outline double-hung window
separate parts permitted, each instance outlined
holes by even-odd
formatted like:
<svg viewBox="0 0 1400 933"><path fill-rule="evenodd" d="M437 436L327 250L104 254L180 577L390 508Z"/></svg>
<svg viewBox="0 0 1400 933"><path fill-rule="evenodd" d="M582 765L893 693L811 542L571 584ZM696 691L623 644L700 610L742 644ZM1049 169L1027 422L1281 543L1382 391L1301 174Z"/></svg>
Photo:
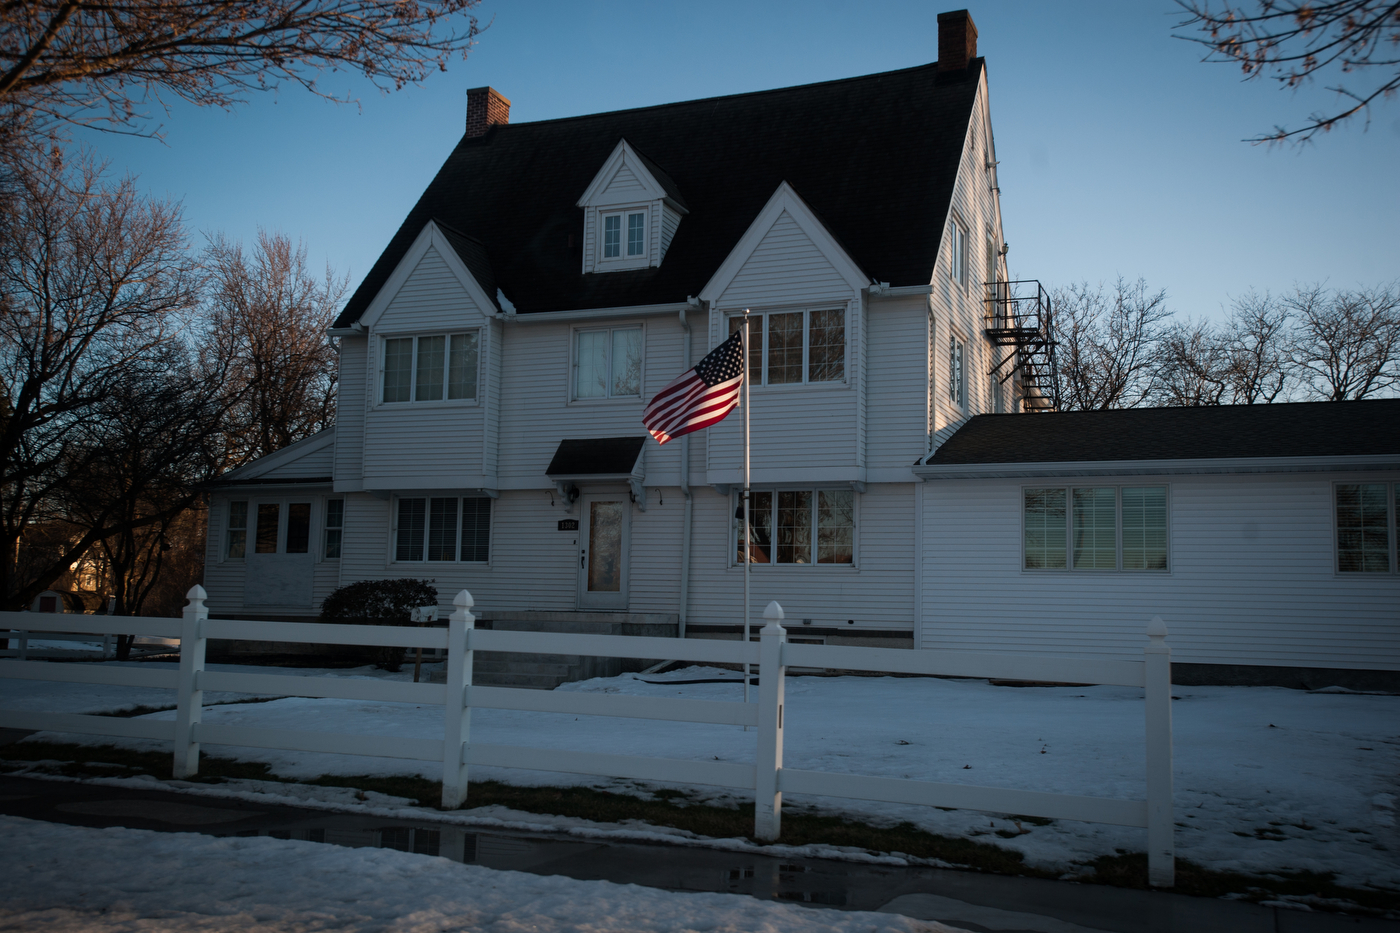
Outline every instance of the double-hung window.
<svg viewBox="0 0 1400 933"><path fill-rule="evenodd" d="M737 500L735 562L743 564L747 536L749 561L753 563L800 564L854 564L854 492L848 489L752 491L750 503L750 532L746 537L743 524L744 512L742 497Z"/></svg>
<svg viewBox="0 0 1400 933"><path fill-rule="evenodd" d="M1335 504L1337 570L1342 573L1389 573L1395 566L1394 550L1397 536L1397 499L1400 495L1400 484L1370 483L1339 483L1334 486Z"/></svg>
<svg viewBox="0 0 1400 933"><path fill-rule="evenodd" d="M229 503L226 554L226 559L243 559L246 553L247 535L248 501L233 501Z"/></svg>
<svg viewBox="0 0 1400 933"><path fill-rule="evenodd" d="M952 218L949 224L950 262L950 278L959 285L967 285L968 243L968 235L966 229L957 218Z"/></svg>
<svg viewBox="0 0 1400 933"><path fill-rule="evenodd" d="M638 326L575 331L575 342L573 398L579 399L639 397L641 389L643 330Z"/></svg>
<svg viewBox="0 0 1400 933"><path fill-rule="evenodd" d="M647 212L634 210L602 214L602 259L606 261L624 259L638 260L646 255Z"/></svg>
<svg viewBox="0 0 1400 933"><path fill-rule="evenodd" d="M845 381L846 326L845 310L840 308L756 313L749 315L748 350L748 377L753 385L765 385L838 382ZM729 334L742 329L744 317L736 315L729 318Z"/></svg>
<svg viewBox="0 0 1400 933"><path fill-rule="evenodd" d="M1167 571L1168 567L1168 525L1167 488L1163 486L1100 486L1092 487L1028 487L1023 489L1023 568L1029 570Z"/></svg>
<svg viewBox="0 0 1400 933"><path fill-rule="evenodd" d="M397 503L394 542L394 561L399 562L486 562L489 558L491 499L483 497L399 497Z"/></svg>
<svg viewBox="0 0 1400 933"><path fill-rule="evenodd" d="M479 349L479 331L470 331L463 333L386 338L383 342L382 388L381 399L385 403L457 401L477 399Z"/></svg>
<svg viewBox="0 0 1400 933"><path fill-rule="evenodd" d="M952 403L960 408L965 407L966 381L965 374L965 344L957 336L950 336L949 345L949 397Z"/></svg>
<svg viewBox="0 0 1400 933"><path fill-rule="evenodd" d="M328 560L340 559L344 521L344 499L328 499L326 505L323 551L323 559Z"/></svg>

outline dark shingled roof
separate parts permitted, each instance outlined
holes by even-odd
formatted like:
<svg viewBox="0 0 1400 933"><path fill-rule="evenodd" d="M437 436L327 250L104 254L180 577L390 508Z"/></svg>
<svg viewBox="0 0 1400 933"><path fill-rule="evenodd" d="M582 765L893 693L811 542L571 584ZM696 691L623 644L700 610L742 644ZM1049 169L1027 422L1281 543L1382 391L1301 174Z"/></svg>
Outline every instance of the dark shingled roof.
<svg viewBox="0 0 1400 933"><path fill-rule="evenodd" d="M938 72L935 64L831 82L557 120L494 126L483 136L461 140L345 307L335 326L348 326L362 314L429 219L435 220L484 245L495 282L521 313L680 302L700 291L783 180L789 182L868 275L895 285L929 284L984 60L978 58L966 70ZM665 189L688 209L659 268L582 275L583 213L575 204L617 144L624 138L642 155Z"/></svg>
<svg viewBox="0 0 1400 933"><path fill-rule="evenodd" d="M1105 411L976 416L967 422L925 462L933 466L967 464L1241 458L1400 455L1400 399L1183 408L1160 408Z"/></svg>
<svg viewBox="0 0 1400 933"><path fill-rule="evenodd" d="M631 473L644 446L647 438L643 436L628 437L562 440L546 471L546 475L553 476L627 474Z"/></svg>

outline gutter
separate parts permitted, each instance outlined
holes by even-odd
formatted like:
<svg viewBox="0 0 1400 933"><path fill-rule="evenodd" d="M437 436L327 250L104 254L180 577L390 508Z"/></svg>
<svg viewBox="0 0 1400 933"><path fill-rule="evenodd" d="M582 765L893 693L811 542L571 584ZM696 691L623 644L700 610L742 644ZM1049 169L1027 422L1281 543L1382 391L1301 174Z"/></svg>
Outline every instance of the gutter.
<svg viewBox="0 0 1400 933"><path fill-rule="evenodd" d="M507 313L496 314L496 319L515 324L539 324L564 321L565 322L612 318L663 315L681 312L693 307L686 301L660 304L591 309L507 314Z"/></svg>
<svg viewBox="0 0 1400 933"><path fill-rule="evenodd" d="M916 464L911 468L914 474L924 480L1064 476L1151 475L1283 473L1345 471L1383 471L1400 469L1400 455L1366 455L1359 456L1258 457L1097 461L1021 462L946 464Z"/></svg>

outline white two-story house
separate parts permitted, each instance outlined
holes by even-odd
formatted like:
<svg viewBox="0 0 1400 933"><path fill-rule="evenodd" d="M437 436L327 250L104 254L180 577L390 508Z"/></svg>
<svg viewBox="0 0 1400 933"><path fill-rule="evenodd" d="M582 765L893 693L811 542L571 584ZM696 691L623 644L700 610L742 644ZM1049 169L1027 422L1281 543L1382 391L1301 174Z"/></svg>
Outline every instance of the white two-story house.
<svg viewBox="0 0 1400 933"><path fill-rule="evenodd" d="M914 463L928 452L933 434L980 412L1011 412L1036 401L1013 353L987 337L984 281L1007 278L986 70L964 11L941 17L936 64L813 85L526 124L508 124L509 102L490 87L468 92L467 132L339 316L340 392L336 427L227 475L212 498L206 578L212 612L237 617L310 617L330 590L353 581L391 577L433 578L446 606L460 588L471 590L483 619L523 613L614 613L688 636L733 634L743 617L737 513L742 472L742 411L709 429L661 446L641 426L646 401L751 316L751 443L755 517L754 618L775 598L805 638L913 645L915 585Z"/></svg>
<svg viewBox="0 0 1400 933"><path fill-rule="evenodd" d="M205 583L212 613L237 619L314 617L327 593L353 581L409 577L435 580L444 607L466 587L484 624L737 638L744 618L741 544L742 414L662 446L646 434L641 415L649 399L748 320L753 513L751 616L779 600L793 639L934 649L1138 656L1147 617L1166 616L1180 675L1204 681L1400 687L1400 401L1023 415L1053 406L1053 339L1048 301L1034 283L1008 283L986 70L966 11L940 15L935 64L834 82L534 123L508 124L509 101L488 87L468 92L466 133L338 317L340 392L336 427L226 475L211 497Z"/></svg>

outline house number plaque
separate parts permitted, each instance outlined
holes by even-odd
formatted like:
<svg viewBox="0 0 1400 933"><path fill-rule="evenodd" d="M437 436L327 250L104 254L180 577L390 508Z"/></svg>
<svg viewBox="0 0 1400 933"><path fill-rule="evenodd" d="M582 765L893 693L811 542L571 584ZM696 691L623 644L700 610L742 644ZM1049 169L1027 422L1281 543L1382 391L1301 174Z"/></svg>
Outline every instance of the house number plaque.
<svg viewBox="0 0 1400 933"><path fill-rule="evenodd" d="M579 519L563 519L558 521L558 530L563 531L575 531L579 530Z"/></svg>

